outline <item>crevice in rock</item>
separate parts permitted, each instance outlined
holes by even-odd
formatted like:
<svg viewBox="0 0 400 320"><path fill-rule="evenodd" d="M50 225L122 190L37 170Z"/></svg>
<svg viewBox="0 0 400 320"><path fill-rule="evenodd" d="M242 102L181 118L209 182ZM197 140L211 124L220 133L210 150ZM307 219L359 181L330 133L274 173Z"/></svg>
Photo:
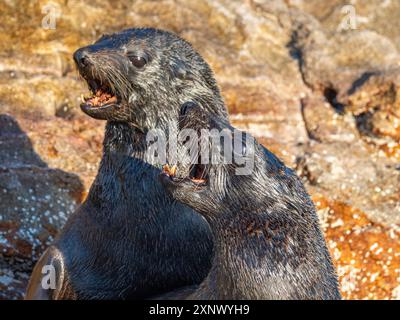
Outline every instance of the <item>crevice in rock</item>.
<svg viewBox="0 0 400 320"><path fill-rule="evenodd" d="M323 94L326 99L332 107L338 114L343 115L345 110L345 106L337 100L337 96L338 94L337 90L332 87L327 87L323 90Z"/></svg>
<svg viewBox="0 0 400 320"><path fill-rule="evenodd" d="M355 93L358 88L360 87L369 80L369 78L373 76L378 74L378 72L370 71L362 74L360 78L353 82L352 86L351 87L348 91L347 93L349 96Z"/></svg>
<svg viewBox="0 0 400 320"><path fill-rule="evenodd" d="M374 112L375 111L367 111L360 114L361 115L356 115L354 116L356 123L357 130L358 130L361 135L367 136L373 138L376 136L373 133L372 117Z"/></svg>
<svg viewBox="0 0 400 320"><path fill-rule="evenodd" d="M305 78L303 70L304 66L304 61L302 49L298 46L298 40L299 36L297 31L295 30L291 33L291 37L290 41L287 45L286 47L287 47L289 51L289 55L297 62L298 67L301 78L305 86L311 89L312 89L310 85L307 82Z"/></svg>
<svg viewBox="0 0 400 320"><path fill-rule="evenodd" d="M301 99L300 101L301 109L301 114L304 125L307 135L310 140L315 140L313 141L321 142L321 140L312 133L312 130L310 130L308 123L306 119L304 111L306 102L305 103L305 99Z"/></svg>
<svg viewBox="0 0 400 320"><path fill-rule="evenodd" d="M291 24L293 29L290 36L290 40L285 47L289 50L289 54L297 63L298 70L301 79L305 87L310 90L313 95L314 91L312 87L306 80L304 69L304 61L303 50L300 44L299 45L301 31L298 31L302 28L294 28L295 22L290 15ZM308 124L306 120L304 112L305 102L304 98L300 98L299 101L300 107L300 111L305 130L309 139L315 141L320 142L312 133L309 128ZM305 36L307 37L310 35L308 34ZM305 156L303 154L301 157Z"/></svg>

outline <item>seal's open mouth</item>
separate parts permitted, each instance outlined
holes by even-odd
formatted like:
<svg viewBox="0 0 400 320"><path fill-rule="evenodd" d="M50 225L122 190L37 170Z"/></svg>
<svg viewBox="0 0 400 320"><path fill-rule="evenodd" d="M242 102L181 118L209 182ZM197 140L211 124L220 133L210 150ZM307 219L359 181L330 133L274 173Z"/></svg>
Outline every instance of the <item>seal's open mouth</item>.
<svg viewBox="0 0 400 320"><path fill-rule="evenodd" d="M208 179L207 167L202 164L191 164L188 175L181 177L179 175L178 169L176 165L171 167L167 164L163 166L163 174L169 178L173 182L176 184L187 182L189 182L196 186L206 186Z"/></svg>
<svg viewBox="0 0 400 320"><path fill-rule="evenodd" d="M116 93L112 89L109 85L105 83L101 83L95 80L87 80L89 88L92 94L88 97L81 96L82 104L80 105L86 109L93 108L103 108L118 104L120 101L120 99Z"/></svg>

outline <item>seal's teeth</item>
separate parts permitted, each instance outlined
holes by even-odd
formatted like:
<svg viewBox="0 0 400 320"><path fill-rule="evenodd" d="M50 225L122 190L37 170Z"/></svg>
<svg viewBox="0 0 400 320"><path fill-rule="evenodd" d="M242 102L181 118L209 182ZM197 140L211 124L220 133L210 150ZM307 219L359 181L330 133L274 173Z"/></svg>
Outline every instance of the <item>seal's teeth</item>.
<svg viewBox="0 0 400 320"><path fill-rule="evenodd" d="M85 102L85 98L83 94L81 94L80 99L81 97L81 102Z"/></svg>
<svg viewBox="0 0 400 320"><path fill-rule="evenodd" d="M165 164L162 169L164 170L162 171L172 177L175 176L177 168L176 165L175 165L171 167L167 164Z"/></svg>
<svg viewBox="0 0 400 320"><path fill-rule="evenodd" d="M162 167L163 172L164 172L168 174L169 174L170 168L169 170L169 166L170 165L166 164Z"/></svg>

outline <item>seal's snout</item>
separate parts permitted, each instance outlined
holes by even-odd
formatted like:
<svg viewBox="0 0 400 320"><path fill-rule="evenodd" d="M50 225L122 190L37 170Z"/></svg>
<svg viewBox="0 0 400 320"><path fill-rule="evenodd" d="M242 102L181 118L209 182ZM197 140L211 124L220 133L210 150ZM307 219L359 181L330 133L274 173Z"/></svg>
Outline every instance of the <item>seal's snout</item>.
<svg viewBox="0 0 400 320"><path fill-rule="evenodd" d="M107 68L110 66L107 59L103 55L103 60L98 58L99 52L99 48L94 46L86 46L75 51L73 58L76 64L79 73L86 82L87 82L90 93L89 95L81 95L81 110L93 118L101 120L113 120L118 121L126 118L118 112L122 98L121 90L124 89L117 85L115 85L124 81L119 74L117 79Z"/></svg>
<svg viewBox="0 0 400 320"><path fill-rule="evenodd" d="M73 55L73 57L76 64L80 69L87 67L89 64L89 52L87 48L79 48Z"/></svg>

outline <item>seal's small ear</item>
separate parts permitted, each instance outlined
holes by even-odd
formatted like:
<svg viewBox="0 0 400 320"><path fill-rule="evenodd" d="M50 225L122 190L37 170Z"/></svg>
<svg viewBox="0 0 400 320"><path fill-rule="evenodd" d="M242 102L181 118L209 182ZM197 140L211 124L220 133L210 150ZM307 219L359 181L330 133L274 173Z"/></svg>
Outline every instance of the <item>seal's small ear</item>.
<svg viewBox="0 0 400 320"><path fill-rule="evenodd" d="M111 37L113 35L109 34L102 34L100 38L98 40L97 39L95 43L97 43L107 39Z"/></svg>

